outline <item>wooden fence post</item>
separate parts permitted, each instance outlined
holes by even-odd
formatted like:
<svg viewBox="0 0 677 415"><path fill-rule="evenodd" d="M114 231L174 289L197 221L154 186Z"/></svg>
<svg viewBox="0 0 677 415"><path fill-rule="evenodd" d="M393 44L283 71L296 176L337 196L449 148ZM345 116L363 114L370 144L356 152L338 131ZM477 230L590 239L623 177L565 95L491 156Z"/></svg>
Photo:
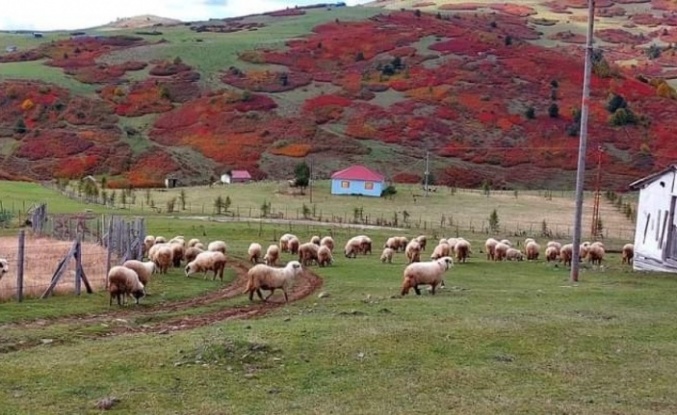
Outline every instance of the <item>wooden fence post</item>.
<svg viewBox="0 0 677 415"><path fill-rule="evenodd" d="M25 231L21 229L19 236L19 240L17 264L17 301L22 303L23 299L24 272L24 263L25 235Z"/></svg>
<svg viewBox="0 0 677 415"><path fill-rule="evenodd" d="M107 241L106 240L107 248L106 269L105 284L105 288L108 289L108 276L111 266L112 253L113 229L113 216L111 216L109 220L108 232L106 237Z"/></svg>
<svg viewBox="0 0 677 415"><path fill-rule="evenodd" d="M81 282L82 284L81 275L82 266L81 259L81 237L79 233L77 236L74 254L76 264L75 275L75 294L79 296L81 293Z"/></svg>

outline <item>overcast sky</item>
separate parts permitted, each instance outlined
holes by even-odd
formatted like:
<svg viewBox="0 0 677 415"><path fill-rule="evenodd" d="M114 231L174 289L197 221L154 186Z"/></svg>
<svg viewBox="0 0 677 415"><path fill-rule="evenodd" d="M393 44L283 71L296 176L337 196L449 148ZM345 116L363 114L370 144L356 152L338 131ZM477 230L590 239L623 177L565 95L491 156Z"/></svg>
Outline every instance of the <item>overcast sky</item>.
<svg viewBox="0 0 677 415"><path fill-rule="evenodd" d="M281 0L60 0L3 0L0 6L0 30L68 30L81 29L103 25L119 18L150 14L187 21L239 16L282 9L289 7L321 3L330 1L310 0L287 1ZM348 6L366 2L366 0L346 0Z"/></svg>

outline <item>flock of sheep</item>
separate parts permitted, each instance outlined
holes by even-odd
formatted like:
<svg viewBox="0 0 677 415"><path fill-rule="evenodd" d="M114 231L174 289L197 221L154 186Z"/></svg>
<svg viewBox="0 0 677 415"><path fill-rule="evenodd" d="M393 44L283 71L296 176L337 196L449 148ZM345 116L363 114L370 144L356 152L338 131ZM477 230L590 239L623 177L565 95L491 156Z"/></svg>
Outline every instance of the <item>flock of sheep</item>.
<svg viewBox="0 0 677 415"><path fill-rule="evenodd" d="M166 274L170 267L179 267L184 264L185 277L200 273L207 279L207 272L213 272L212 281L218 277L222 280L227 261L227 245L223 240L212 241L206 246L198 239L185 240L181 235L167 241L162 237L147 236L144 241L144 254L149 258L146 262L131 260L112 268L108 275L110 299L109 305L115 297L119 305L126 304L128 297L133 297L137 303L145 295L147 286L153 273ZM287 302L289 289L305 267L316 264L321 267L333 265L335 244L331 236L315 236L303 244L297 236L288 233L281 236L278 244L270 244L264 252L262 245L255 242L251 243L247 251L248 260L254 265L248 271L245 292L253 302L254 293L264 302L277 290L281 289ZM401 251L405 254L407 264L404 270L401 294L405 295L412 289L420 295L419 285L429 285L432 295L438 287L444 288L443 274L453 266L454 262L465 263L472 252L470 242L463 238L441 239L432 251L429 261L421 262L421 255L427 245L427 236L420 235L410 240L402 235L387 238L379 260L384 263L392 263L394 256ZM541 254L541 246L531 237L524 241L520 250L509 240L488 238L483 246L488 261L510 261L537 260ZM573 245L549 240L543 253L547 262L558 261L570 266L573 256ZM355 258L360 254L367 255L372 253L373 240L364 234L349 238L344 247L344 257ZM579 258L595 265L600 265L606 255L603 242L583 242L579 248ZM622 263L632 264L634 249L633 244L626 244L622 251ZM298 256L298 260L289 261L284 267L277 267L282 252ZM6 272L7 264L0 261L0 272ZM265 298L261 290L271 291Z"/></svg>

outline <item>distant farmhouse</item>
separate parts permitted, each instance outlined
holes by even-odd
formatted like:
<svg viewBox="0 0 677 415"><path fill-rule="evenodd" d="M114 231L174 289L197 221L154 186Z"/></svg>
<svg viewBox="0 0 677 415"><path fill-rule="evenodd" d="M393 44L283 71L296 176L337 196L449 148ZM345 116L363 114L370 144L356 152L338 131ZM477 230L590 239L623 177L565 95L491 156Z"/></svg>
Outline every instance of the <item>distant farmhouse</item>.
<svg viewBox="0 0 677 415"><path fill-rule="evenodd" d="M252 176L250 174L247 170L233 170L221 176L221 182L226 184L237 183L244 183L248 182L252 180Z"/></svg>
<svg viewBox="0 0 677 415"><path fill-rule="evenodd" d="M632 190L639 190L634 247L633 267L635 270L677 272L677 224L675 214L677 202L677 164L673 164L665 169L636 181L629 185Z"/></svg>
<svg viewBox="0 0 677 415"><path fill-rule="evenodd" d="M362 165L354 165L342 170L334 173L331 177L331 194L336 195L359 195L380 197L385 186L385 177L382 175Z"/></svg>

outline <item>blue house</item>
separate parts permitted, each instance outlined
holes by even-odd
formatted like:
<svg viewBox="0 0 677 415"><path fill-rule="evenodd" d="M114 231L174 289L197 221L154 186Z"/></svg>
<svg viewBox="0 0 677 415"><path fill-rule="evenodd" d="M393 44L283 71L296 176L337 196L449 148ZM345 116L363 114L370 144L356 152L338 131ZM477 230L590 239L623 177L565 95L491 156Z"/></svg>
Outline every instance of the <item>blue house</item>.
<svg viewBox="0 0 677 415"><path fill-rule="evenodd" d="M359 195L380 197L382 192L385 187L385 180L384 176L365 167L360 165L354 165L343 170L334 173L331 177L332 181L331 192L334 195Z"/></svg>

